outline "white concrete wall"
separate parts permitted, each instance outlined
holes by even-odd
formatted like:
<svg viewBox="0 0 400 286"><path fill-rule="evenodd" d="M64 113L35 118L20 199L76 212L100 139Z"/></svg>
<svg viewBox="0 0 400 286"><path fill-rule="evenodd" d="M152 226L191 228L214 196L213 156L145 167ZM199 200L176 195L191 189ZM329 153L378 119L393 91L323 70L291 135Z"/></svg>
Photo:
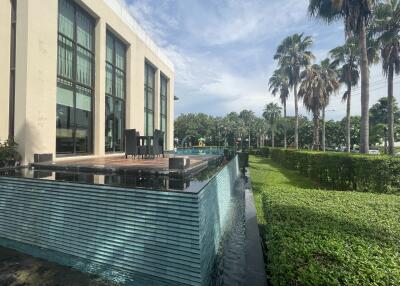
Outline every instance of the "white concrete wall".
<svg viewBox="0 0 400 286"><path fill-rule="evenodd" d="M47 0L23 0L18 2L17 9L17 42L16 65L16 92L15 123L15 140L19 145L20 151L23 156L25 164L32 161L34 153L55 153L56 131L56 84L57 62L57 30L58 8L57 1Z"/></svg>
<svg viewBox="0 0 400 286"><path fill-rule="evenodd" d="M34 153L53 153L55 158L56 128L57 32L58 12L58 0L19 0L17 10L17 42L16 107L15 136L25 163L32 162ZM168 137L167 149L173 149L173 125L174 71L172 65L154 44L135 23L120 5L117 0L80 0L79 4L97 19L95 34L96 51L95 92L94 139L94 155L104 155L105 93L105 80L106 30L110 30L127 44L127 86L126 109L126 128L135 128L143 133L144 127L144 68L146 59L157 67L155 114L154 120L155 128L159 127L159 76L162 71L170 80L168 99ZM0 0L0 42L6 41L5 45L0 45L0 112L0 138L8 135L8 101L9 71L10 5L8 0ZM2 65L5 60L7 65ZM6 106L7 112L3 112Z"/></svg>

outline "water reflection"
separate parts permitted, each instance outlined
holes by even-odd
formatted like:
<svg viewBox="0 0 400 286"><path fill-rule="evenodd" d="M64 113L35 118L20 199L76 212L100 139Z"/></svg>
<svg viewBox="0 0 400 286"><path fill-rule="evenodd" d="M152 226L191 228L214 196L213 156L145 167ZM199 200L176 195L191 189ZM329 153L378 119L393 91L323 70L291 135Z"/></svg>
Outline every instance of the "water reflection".
<svg viewBox="0 0 400 286"><path fill-rule="evenodd" d="M104 185L116 187L133 188L169 191L177 191L196 192L205 186L212 177L225 164L222 162L215 162L209 164L206 168L194 174L187 175L148 173L139 171L123 170L118 173L101 174L90 172L83 172L67 170L66 171L44 170L42 169L38 170L26 168L0 171L0 176L7 176L25 178L58 181L85 184Z"/></svg>

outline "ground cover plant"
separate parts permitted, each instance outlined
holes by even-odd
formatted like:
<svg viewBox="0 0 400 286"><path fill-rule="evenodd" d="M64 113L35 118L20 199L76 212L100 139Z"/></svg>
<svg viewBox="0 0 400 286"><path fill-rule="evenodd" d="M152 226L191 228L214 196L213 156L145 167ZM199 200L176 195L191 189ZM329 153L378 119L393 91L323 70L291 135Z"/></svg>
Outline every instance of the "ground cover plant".
<svg viewBox="0 0 400 286"><path fill-rule="evenodd" d="M266 264L269 280L272 285L400 285L400 195L326 190L296 171L286 169L267 158L250 156L250 169L253 188L255 194L258 217L266 247Z"/></svg>

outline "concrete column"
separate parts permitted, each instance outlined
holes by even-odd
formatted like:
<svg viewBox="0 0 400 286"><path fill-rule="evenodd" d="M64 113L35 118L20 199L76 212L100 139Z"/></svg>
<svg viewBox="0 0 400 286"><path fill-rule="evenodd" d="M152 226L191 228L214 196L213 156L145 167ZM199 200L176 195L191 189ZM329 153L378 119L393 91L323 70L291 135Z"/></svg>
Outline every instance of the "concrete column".
<svg viewBox="0 0 400 286"><path fill-rule="evenodd" d="M128 67L127 80L128 91L127 98L127 115L129 112L129 120L130 128L135 129L142 135L144 134L144 77L145 63L144 59L138 56L139 52L134 42L130 48L128 52Z"/></svg>
<svg viewBox="0 0 400 286"><path fill-rule="evenodd" d="M10 0L0 1L0 64L0 130L0 143L8 138L9 110L9 86L10 64L10 52L11 10L11 4Z"/></svg>
<svg viewBox="0 0 400 286"><path fill-rule="evenodd" d="M56 153L56 110L57 76L57 42L58 1L50 0L30 0L28 1L18 1L17 14L16 81L15 115L15 138L19 146L19 150L23 157L22 163L26 164L33 161L33 154L38 153ZM42 7L46 7L46 16L44 17Z"/></svg>
<svg viewBox="0 0 400 286"><path fill-rule="evenodd" d="M106 66L105 62L106 60L106 23L102 18L97 21L95 32L95 69L96 73L95 80L95 86L94 113L94 131L93 135L94 145L94 155L100 156L105 154L105 80L106 74L105 70Z"/></svg>
<svg viewBox="0 0 400 286"><path fill-rule="evenodd" d="M167 150L172 150L174 146L174 99L175 93L174 80L170 79L168 84L167 103L168 108L167 109L167 137L166 141L167 143L167 147L166 145Z"/></svg>
<svg viewBox="0 0 400 286"><path fill-rule="evenodd" d="M154 106L154 129L160 129L160 71L158 68L155 73L155 94L154 101L155 99Z"/></svg>

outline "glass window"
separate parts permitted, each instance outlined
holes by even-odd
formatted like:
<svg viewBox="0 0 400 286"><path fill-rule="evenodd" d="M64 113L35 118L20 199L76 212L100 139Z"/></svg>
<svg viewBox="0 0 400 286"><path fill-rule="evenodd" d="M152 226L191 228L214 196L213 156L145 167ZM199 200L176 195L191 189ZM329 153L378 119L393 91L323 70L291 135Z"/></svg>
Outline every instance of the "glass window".
<svg viewBox="0 0 400 286"><path fill-rule="evenodd" d="M87 86L91 86L92 84L92 72L93 56L90 52L79 47L77 47L77 65L76 78L78 82L82 84Z"/></svg>
<svg viewBox="0 0 400 286"><path fill-rule="evenodd" d="M61 35L59 35L58 50L58 74L61 76L72 80L73 78L73 42L70 40L66 38Z"/></svg>
<svg viewBox="0 0 400 286"><path fill-rule="evenodd" d="M106 113L105 136L105 148L106 152L116 152L124 150L123 137L123 133L125 126L125 94L126 76L125 72L126 50L126 46L116 37L111 33L107 31L106 46Z"/></svg>
<svg viewBox="0 0 400 286"><path fill-rule="evenodd" d="M114 132L113 124L114 116L113 112L114 108L113 103L114 101L112 97L108 96L106 96L106 112L105 121L106 119L105 126L105 143L106 151L110 151L114 150L114 139L113 141L114 136L113 132Z"/></svg>
<svg viewBox="0 0 400 286"><path fill-rule="evenodd" d="M166 139L167 133L166 135L167 127L167 100L168 96L167 92L168 88L168 79L162 74L161 73L160 82L160 128L164 133L164 146L166 143Z"/></svg>
<svg viewBox="0 0 400 286"><path fill-rule="evenodd" d="M106 63L106 93L110 95L114 94L113 93L113 66L108 63Z"/></svg>
<svg viewBox="0 0 400 286"><path fill-rule="evenodd" d="M16 69L15 71L16 53L16 24L17 10L16 12L17 6L17 0L11 0L11 18L10 41L10 63L9 86L9 124L8 128L9 128L8 132L9 140L14 140L14 130L15 108L15 77Z"/></svg>
<svg viewBox="0 0 400 286"><path fill-rule="evenodd" d="M59 33L71 39L75 38L74 37L74 24L75 12L75 8L72 2L68 0L60 0L59 3Z"/></svg>
<svg viewBox="0 0 400 286"><path fill-rule="evenodd" d="M144 98L145 120L145 135L150 136L153 134L154 126L153 122L154 120L154 99L155 93L154 95L155 87L155 74L156 70L155 69L152 65L147 62L145 64L145 79L144 92L145 98Z"/></svg>
<svg viewBox="0 0 400 286"><path fill-rule="evenodd" d="M85 48L92 51L94 30L93 20L87 16L87 14L79 10L77 10L76 15L77 37L77 43Z"/></svg>
<svg viewBox="0 0 400 286"><path fill-rule="evenodd" d="M115 64L119 69L124 70L125 70L125 55L126 51L125 47L121 42L117 41L115 43L115 51L116 57Z"/></svg>
<svg viewBox="0 0 400 286"><path fill-rule="evenodd" d="M114 41L112 37L109 33L107 33L106 40L106 61L110 63L114 62L113 61L113 55L114 45Z"/></svg>
<svg viewBox="0 0 400 286"><path fill-rule="evenodd" d="M56 144L57 154L91 153L92 147L92 100L94 92L94 84L93 80L94 70L94 19L74 2L69 0L59 0L58 54L57 109L57 142Z"/></svg>

